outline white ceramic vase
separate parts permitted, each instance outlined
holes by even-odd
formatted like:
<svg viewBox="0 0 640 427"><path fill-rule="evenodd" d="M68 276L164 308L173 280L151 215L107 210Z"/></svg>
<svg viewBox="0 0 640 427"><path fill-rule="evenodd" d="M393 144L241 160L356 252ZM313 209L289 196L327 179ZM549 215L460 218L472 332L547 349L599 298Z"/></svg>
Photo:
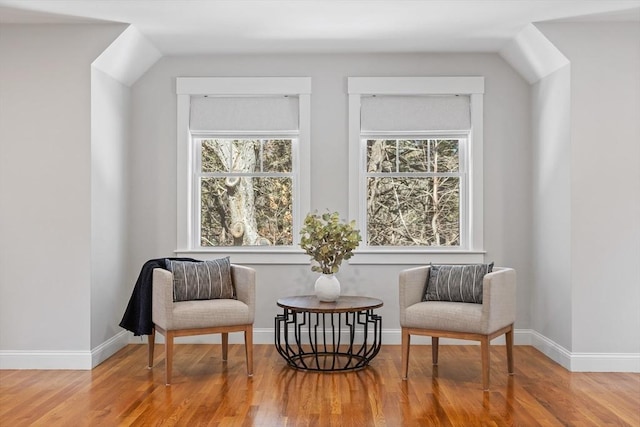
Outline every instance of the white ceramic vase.
<svg viewBox="0 0 640 427"><path fill-rule="evenodd" d="M340 294L340 283L336 277L332 274L323 274L315 281L315 293L317 297L320 301L327 302L331 302L335 301L339 298Z"/></svg>

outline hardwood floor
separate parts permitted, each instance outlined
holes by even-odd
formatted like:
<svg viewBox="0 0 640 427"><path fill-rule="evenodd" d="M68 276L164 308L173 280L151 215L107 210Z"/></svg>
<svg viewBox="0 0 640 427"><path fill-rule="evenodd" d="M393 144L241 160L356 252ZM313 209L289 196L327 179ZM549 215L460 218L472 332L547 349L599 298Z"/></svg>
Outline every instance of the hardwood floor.
<svg viewBox="0 0 640 427"><path fill-rule="evenodd" d="M431 366L431 346L412 346L408 381L401 381L401 346L385 346L367 369L350 373L328 374L299 372L289 368L271 345L254 345L255 375L250 379L246 374L243 345L230 345L228 362L222 362L220 345L183 345L175 346L173 386L164 386L164 349L158 345L153 370L146 369L146 345L129 345L92 371L0 371L0 426L199 426L423 426L640 426L640 374L618 373L570 373L531 347L515 346L515 376L507 376L505 350L503 346L491 346L491 391L482 392L479 346L440 346L439 367Z"/></svg>

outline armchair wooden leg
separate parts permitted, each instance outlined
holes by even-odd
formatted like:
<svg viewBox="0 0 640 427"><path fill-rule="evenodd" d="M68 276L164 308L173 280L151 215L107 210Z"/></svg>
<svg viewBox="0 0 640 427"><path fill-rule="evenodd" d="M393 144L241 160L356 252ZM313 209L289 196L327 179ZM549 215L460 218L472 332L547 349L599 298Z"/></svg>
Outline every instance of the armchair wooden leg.
<svg viewBox="0 0 640 427"><path fill-rule="evenodd" d="M401 341L402 347L402 379L405 380L408 378L408 362L409 358L410 338L410 334L407 329L403 328L402 329Z"/></svg>
<svg viewBox="0 0 640 427"><path fill-rule="evenodd" d="M228 357L228 333L221 333L222 349L222 359L223 361L227 361Z"/></svg>
<svg viewBox="0 0 640 427"><path fill-rule="evenodd" d="M165 381L166 385L171 385L172 370L173 348L173 340L174 336L172 331L166 331L165 336L165 365L166 363L165 372Z"/></svg>
<svg viewBox="0 0 640 427"><path fill-rule="evenodd" d="M490 368L489 345L489 339L487 335L481 339L481 348L482 370L482 378L483 388L485 391L489 390L490 380Z"/></svg>
<svg viewBox="0 0 640 427"><path fill-rule="evenodd" d="M152 328L151 334L149 335L148 336L148 367L150 370L153 366L154 353L155 339L155 328Z"/></svg>
<svg viewBox="0 0 640 427"><path fill-rule="evenodd" d="M245 348L247 368L247 372L249 377L253 377L253 329L252 325L248 325L244 332L245 340Z"/></svg>
<svg viewBox="0 0 640 427"><path fill-rule="evenodd" d="M439 344L439 337L432 337L432 364L434 365L438 365Z"/></svg>
<svg viewBox="0 0 640 427"><path fill-rule="evenodd" d="M508 370L508 374L513 375L514 371L513 348L513 325L511 325L510 330L505 333L506 347L507 354Z"/></svg>

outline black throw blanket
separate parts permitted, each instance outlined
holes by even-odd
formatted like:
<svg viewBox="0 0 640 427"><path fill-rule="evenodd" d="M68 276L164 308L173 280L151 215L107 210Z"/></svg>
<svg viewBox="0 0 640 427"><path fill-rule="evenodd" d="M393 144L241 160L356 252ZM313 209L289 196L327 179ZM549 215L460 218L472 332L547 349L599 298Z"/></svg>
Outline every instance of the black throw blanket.
<svg viewBox="0 0 640 427"><path fill-rule="evenodd" d="M136 282L131 296L129 302L119 326L134 333L135 336L144 335L150 335L153 329L152 314L152 283L153 269L158 268L166 269L166 259L181 261L199 261L191 258L160 258L147 261L143 266Z"/></svg>

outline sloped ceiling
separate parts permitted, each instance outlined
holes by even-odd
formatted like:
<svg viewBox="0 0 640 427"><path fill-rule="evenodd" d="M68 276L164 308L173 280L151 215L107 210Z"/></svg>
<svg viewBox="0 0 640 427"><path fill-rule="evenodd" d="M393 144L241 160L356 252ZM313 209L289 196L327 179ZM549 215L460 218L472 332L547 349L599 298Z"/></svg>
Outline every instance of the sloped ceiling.
<svg viewBox="0 0 640 427"><path fill-rule="evenodd" d="M129 26L92 64L95 67L115 79L129 87L148 70L153 64L161 58L161 54L156 47L152 44L133 26Z"/></svg>
<svg viewBox="0 0 640 427"><path fill-rule="evenodd" d="M468 51L499 52L529 24L542 21L575 19L586 20L640 20L640 0L579 1L575 0L476 0L440 1L372 0L164 0L0 0L0 23L89 22L114 22L131 24L164 55L185 55L223 53L401 52L464 52Z"/></svg>
<svg viewBox="0 0 640 427"><path fill-rule="evenodd" d="M499 51L500 56L512 66L527 81L532 84L570 63L569 61L533 24L529 24Z"/></svg>

